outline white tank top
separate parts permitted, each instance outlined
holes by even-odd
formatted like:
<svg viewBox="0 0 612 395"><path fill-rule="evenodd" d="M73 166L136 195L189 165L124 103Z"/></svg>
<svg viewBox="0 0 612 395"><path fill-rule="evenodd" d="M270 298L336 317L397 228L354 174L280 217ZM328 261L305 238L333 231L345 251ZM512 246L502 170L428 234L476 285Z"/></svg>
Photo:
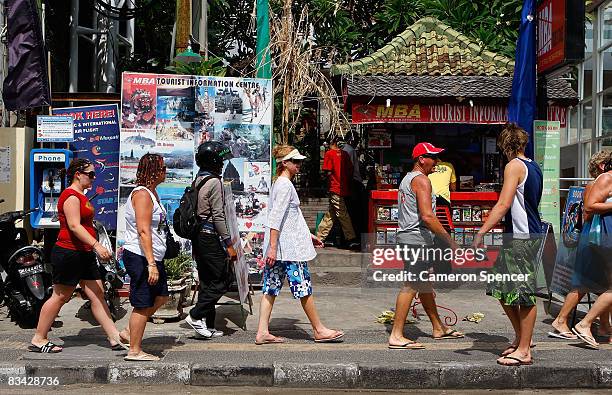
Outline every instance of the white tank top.
<svg viewBox="0 0 612 395"><path fill-rule="evenodd" d="M165 230L166 224L166 212L156 199L154 194L150 190L143 186L138 186L132 191L127 199L125 211L126 221L126 227L124 237L124 248L133 253L143 256L145 255L141 248L136 224L135 212L132 202L132 194L136 191L143 189L149 193L153 203L153 208L151 224L151 229L153 253L155 261L162 261L166 251L166 234Z"/></svg>

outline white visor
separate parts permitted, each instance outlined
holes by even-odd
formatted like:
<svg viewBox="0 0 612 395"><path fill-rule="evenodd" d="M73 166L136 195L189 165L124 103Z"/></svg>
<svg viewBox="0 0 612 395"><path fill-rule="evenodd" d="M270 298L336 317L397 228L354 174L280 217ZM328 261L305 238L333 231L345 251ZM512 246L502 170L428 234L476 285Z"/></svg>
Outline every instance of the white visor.
<svg viewBox="0 0 612 395"><path fill-rule="evenodd" d="M306 158L303 154L302 156L297 149L293 149L291 152L284 157L277 160L283 161L293 159L299 160L303 160Z"/></svg>

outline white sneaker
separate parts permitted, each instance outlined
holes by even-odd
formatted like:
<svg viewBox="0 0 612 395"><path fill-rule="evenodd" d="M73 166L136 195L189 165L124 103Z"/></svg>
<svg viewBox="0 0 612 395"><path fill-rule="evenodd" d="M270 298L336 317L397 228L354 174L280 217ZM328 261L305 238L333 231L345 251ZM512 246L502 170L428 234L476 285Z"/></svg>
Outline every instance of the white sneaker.
<svg viewBox="0 0 612 395"><path fill-rule="evenodd" d="M210 331L212 335L212 337L220 337L224 336L224 333L222 331L214 329L210 329Z"/></svg>
<svg viewBox="0 0 612 395"><path fill-rule="evenodd" d="M189 314L184 321L191 326L198 334L206 338L211 338L213 335L211 331L207 329L205 322L201 320L194 320Z"/></svg>

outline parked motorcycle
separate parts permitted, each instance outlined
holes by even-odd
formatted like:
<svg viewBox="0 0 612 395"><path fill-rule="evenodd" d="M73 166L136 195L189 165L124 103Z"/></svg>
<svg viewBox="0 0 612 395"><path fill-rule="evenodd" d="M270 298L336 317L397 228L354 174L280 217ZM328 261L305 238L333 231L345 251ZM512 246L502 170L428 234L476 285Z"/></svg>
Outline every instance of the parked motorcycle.
<svg viewBox="0 0 612 395"><path fill-rule="evenodd" d="M43 304L48 299L52 292L52 283L50 271L46 269L43 259L44 254L41 248L37 246L29 245L27 234L24 229L15 227L15 222L26 218L31 213L39 209L32 209L8 212L0 215L0 244L3 248L0 254L0 264L5 274L5 279L0 278L0 296L8 308L10 317L22 327L35 327Z"/></svg>
<svg viewBox="0 0 612 395"><path fill-rule="evenodd" d="M96 254L96 258L103 284L105 300L109 308L113 320L116 321L118 318L120 303L119 290L123 287L124 283L122 279L125 274L125 269L120 266L114 256L108 261L101 261ZM103 224L94 220L94 227L96 230L98 242L110 251L113 251L113 247L112 242Z"/></svg>

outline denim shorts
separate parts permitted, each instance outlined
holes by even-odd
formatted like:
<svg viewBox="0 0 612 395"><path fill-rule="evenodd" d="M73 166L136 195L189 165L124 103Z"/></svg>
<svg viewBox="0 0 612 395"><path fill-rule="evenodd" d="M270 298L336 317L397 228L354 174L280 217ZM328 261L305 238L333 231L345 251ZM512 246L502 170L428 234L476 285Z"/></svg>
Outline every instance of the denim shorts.
<svg viewBox="0 0 612 395"><path fill-rule="evenodd" d="M272 267L265 265L264 272L263 285L262 290L265 295L278 296L282 288L285 277L287 277L291 293L295 299L299 299L308 296L312 294L312 288L310 274L308 268L307 262L291 261L283 261L277 260Z"/></svg>
<svg viewBox="0 0 612 395"><path fill-rule="evenodd" d="M135 308L146 308L153 307L156 297L161 296L168 296L167 276L163 262L155 262L159 273L159 277L157 283L153 285L148 284L149 271L148 273L147 261L145 257L123 249L123 261L127 272L130 277L130 291L129 298L131 305Z"/></svg>

